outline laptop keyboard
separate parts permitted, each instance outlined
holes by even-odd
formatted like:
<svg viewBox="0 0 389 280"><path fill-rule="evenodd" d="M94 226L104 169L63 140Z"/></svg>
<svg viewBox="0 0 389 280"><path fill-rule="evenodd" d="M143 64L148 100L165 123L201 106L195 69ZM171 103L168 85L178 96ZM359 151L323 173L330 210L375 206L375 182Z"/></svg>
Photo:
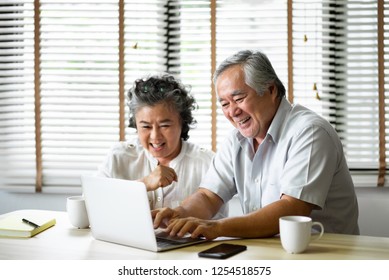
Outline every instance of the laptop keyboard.
<svg viewBox="0 0 389 280"><path fill-rule="evenodd" d="M166 248L177 245L186 244L193 242L198 240L199 239L194 239L190 237L182 237L184 238L176 237L172 237L165 233L160 233L156 235L156 238L158 247L162 248Z"/></svg>
<svg viewBox="0 0 389 280"><path fill-rule="evenodd" d="M183 243L184 242L180 242L175 240L167 239L159 237L156 237L157 242L158 246L159 247L164 248L168 247L172 245L178 245Z"/></svg>

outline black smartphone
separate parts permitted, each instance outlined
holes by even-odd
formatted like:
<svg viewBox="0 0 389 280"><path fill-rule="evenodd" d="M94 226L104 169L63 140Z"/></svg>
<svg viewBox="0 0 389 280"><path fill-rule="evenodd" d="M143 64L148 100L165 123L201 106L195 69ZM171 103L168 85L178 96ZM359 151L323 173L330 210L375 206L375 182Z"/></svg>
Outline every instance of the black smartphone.
<svg viewBox="0 0 389 280"><path fill-rule="evenodd" d="M200 257L212 258L221 259L225 259L241 252L247 249L247 246L234 244L222 243L206 250L199 252L198 255Z"/></svg>

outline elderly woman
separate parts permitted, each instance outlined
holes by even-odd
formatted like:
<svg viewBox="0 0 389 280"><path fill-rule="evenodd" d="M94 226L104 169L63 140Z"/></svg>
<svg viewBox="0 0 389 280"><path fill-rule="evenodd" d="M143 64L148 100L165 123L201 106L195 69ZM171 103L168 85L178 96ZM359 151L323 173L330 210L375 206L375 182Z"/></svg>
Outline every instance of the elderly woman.
<svg viewBox="0 0 389 280"><path fill-rule="evenodd" d="M120 142L114 145L111 149L98 171L99 176L141 181L145 184L148 191L151 208L173 207L177 206L188 196L197 190L203 176L208 169L214 153L187 141L189 137L189 129L196 123L191 113L197 106L194 98L189 93L188 89L172 76L167 74L136 80L129 92L130 127L137 128L137 137L126 142ZM217 217L224 217L227 209L223 209Z"/></svg>

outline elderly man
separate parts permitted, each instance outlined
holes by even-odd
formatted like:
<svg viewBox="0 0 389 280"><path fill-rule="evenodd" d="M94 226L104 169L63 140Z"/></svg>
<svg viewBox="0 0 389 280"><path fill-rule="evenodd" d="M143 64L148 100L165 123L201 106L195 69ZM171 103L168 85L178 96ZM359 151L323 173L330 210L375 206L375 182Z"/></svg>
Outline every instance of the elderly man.
<svg viewBox="0 0 389 280"><path fill-rule="evenodd" d="M173 209L165 208L152 211L155 227L166 226L171 235L182 236L189 231L193 237L204 236L208 239L224 236L249 238L258 237L268 237L279 233L279 220L280 216L295 215L311 216L313 220L322 222L326 232L353 234L359 234L358 222L358 206L353 183L349 171L340 139L332 126L319 115L300 105L292 105L285 99L285 89L265 54L246 50L241 51L224 61L214 73L214 83L220 104L225 116L236 128L217 152L207 173L201 182L200 189L185 200L181 206ZM216 220L209 220L223 204L229 201L235 194L239 195L244 215Z"/></svg>

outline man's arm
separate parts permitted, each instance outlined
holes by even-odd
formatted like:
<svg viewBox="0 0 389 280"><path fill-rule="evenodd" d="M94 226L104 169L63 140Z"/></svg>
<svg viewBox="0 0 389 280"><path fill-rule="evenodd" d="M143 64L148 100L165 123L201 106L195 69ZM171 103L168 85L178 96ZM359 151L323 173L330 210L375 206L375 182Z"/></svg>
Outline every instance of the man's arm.
<svg viewBox="0 0 389 280"><path fill-rule="evenodd" d="M300 215L309 216L314 206L308 203L286 195L283 195L281 199L269 205L254 212L238 217L232 217L219 220L206 220L190 217L191 212L185 212L190 215L182 219L172 219L167 228L171 235L175 235L182 236L188 232L192 233L192 237L204 236L208 239L213 239L217 237L224 236L233 237L252 238L269 237L279 233L279 217L290 215Z"/></svg>
<svg viewBox="0 0 389 280"><path fill-rule="evenodd" d="M206 189L200 188L199 190L188 197L182 202L181 206L173 209L167 208L152 210L151 212L154 219L154 227L157 228L167 223L167 220L189 217L195 217L201 219L211 219L219 210L223 204L223 200L219 196L212 192Z"/></svg>
<svg viewBox="0 0 389 280"><path fill-rule="evenodd" d="M222 199L217 195L208 189L200 188L198 191L184 200L181 206L181 211L180 217L194 217L202 219L210 219L217 213L224 203Z"/></svg>

